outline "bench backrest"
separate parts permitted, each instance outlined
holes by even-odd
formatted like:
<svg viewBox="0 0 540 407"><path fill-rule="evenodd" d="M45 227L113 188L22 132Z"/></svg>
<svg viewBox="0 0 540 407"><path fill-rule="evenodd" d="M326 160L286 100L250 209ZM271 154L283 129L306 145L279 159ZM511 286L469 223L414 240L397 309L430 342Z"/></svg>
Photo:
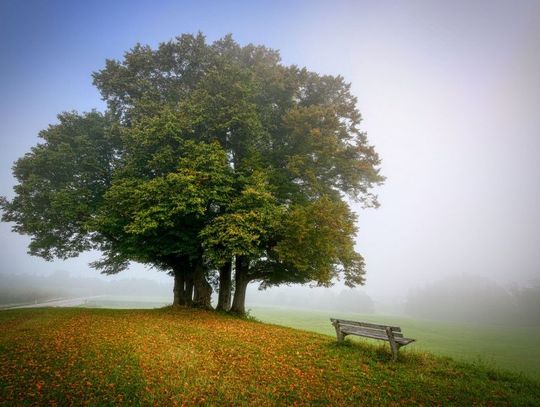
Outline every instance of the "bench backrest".
<svg viewBox="0 0 540 407"><path fill-rule="evenodd" d="M394 337L403 337L400 327L383 325L376 324L370 323L331 318L331 322L334 324L338 324L341 328L350 328L353 330L363 331L367 333L378 334L382 334L386 335L386 329L388 328L391 330Z"/></svg>

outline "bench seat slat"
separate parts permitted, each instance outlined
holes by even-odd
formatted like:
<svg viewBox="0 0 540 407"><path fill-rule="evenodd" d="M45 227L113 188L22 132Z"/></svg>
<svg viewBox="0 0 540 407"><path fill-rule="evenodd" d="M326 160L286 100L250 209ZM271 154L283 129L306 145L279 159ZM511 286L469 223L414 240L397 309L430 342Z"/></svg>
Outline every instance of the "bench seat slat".
<svg viewBox="0 0 540 407"><path fill-rule="evenodd" d="M386 334L369 332L365 331L352 330L348 329L341 329L342 334L351 335L363 336L371 338L376 339L388 340L388 336Z"/></svg>
<svg viewBox="0 0 540 407"><path fill-rule="evenodd" d="M371 328L384 330L387 326L391 328L393 332L401 332L401 328L400 327L375 324L371 323L354 321L346 320L331 318L332 323L336 322L340 324L347 325L361 326Z"/></svg>
<svg viewBox="0 0 540 407"><path fill-rule="evenodd" d="M354 325L353 325L341 323L339 325L341 330L356 330L376 334L381 334L385 337L387 336L386 331L385 329L374 328ZM396 337L403 337L403 334L400 332L393 332L395 338Z"/></svg>
<svg viewBox="0 0 540 407"><path fill-rule="evenodd" d="M374 339L378 339L382 340L389 341L388 336L384 333L377 333L364 330L359 330L343 328L341 332L347 335L352 335L366 337ZM406 345L414 341L414 339L407 338L401 337L396 337L395 335L394 340L401 345Z"/></svg>

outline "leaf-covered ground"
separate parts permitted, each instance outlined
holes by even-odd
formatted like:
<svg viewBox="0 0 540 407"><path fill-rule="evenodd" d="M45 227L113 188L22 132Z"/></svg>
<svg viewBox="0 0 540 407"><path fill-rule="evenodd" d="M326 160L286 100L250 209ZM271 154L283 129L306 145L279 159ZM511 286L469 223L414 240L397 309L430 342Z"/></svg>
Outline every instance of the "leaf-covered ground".
<svg viewBox="0 0 540 407"><path fill-rule="evenodd" d="M226 405L498 405L540 405L540 383L521 377L426 354L403 352L398 363L390 362L387 347L353 343L339 345L328 336L195 310L171 310L26 309L0 312L0 405Z"/></svg>
<svg viewBox="0 0 540 407"><path fill-rule="evenodd" d="M419 339L405 348L408 351L428 352L438 355L448 356L461 361L484 365L489 368L508 370L524 374L536 380L540 380L540 326L516 326L492 325L476 323L461 323L413 319L401 316L344 312L297 309L282 307L257 307L250 307L250 313L256 318L264 322L293 327L324 334L335 337L335 331L329 322L330 317L400 326L408 337Z"/></svg>

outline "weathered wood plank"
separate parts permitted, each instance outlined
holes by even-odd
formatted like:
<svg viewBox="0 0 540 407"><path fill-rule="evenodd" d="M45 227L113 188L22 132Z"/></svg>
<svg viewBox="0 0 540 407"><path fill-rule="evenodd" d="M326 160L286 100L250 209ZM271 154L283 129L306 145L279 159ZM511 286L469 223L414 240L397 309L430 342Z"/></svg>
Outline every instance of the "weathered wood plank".
<svg viewBox="0 0 540 407"><path fill-rule="evenodd" d="M387 335L385 331L379 330L366 329L361 327L348 326L340 325L340 329L344 332L349 332L352 334L356 334L363 335L361 334L378 336L387 337Z"/></svg>
<svg viewBox="0 0 540 407"><path fill-rule="evenodd" d="M354 325L346 323L338 322L340 323L337 323L342 329L361 330L371 333L382 333L385 337L386 335L386 330L384 329L368 327L360 325ZM395 332L393 331L394 336L397 337L403 337L403 334L400 332Z"/></svg>
<svg viewBox="0 0 540 407"><path fill-rule="evenodd" d="M367 337L375 339L389 340L386 334L379 334L371 333L363 331L359 331L343 329L342 328L341 332L346 335L353 335Z"/></svg>
<svg viewBox="0 0 540 407"><path fill-rule="evenodd" d="M384 330L388 327L392 329L393 332L401 332L401 328L399 327L393 326L389 326L376 324L364 322L345 320L332 318L329 319L333 322L336 321L341 324L353 325L360 326L368 327L376 329L380 329Z"/></svg>
<svg viewBox="0 0 540 407"><path fill-rule="evenodd" d="M375 333L367 331L358 330L343 328L342 327L341 332L346 335L353 335L388 341L390 341L386 332L380 333ZM394 341L401 345L405 345L410 343L414 341L414 339L407 338L401 337L396 337L394 334Z"/></svg>

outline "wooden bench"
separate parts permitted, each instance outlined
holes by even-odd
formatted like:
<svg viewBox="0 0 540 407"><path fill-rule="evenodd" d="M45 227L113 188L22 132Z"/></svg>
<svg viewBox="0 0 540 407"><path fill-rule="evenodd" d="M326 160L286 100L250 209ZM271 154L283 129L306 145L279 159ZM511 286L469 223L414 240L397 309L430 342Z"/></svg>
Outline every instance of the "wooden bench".
<svg viewBox="0 0 540 407"><path fill-rule="evenodd" d="M392 360L396 361L397 360L399 348L415 341L415 339L406 338L404 337L400 327L380 325L365 322L361 322L338 319L331 318L332 325L335 327L338 342L343 342L346 335L352 335L387 341L390 343L392 354Z"/></svg>

